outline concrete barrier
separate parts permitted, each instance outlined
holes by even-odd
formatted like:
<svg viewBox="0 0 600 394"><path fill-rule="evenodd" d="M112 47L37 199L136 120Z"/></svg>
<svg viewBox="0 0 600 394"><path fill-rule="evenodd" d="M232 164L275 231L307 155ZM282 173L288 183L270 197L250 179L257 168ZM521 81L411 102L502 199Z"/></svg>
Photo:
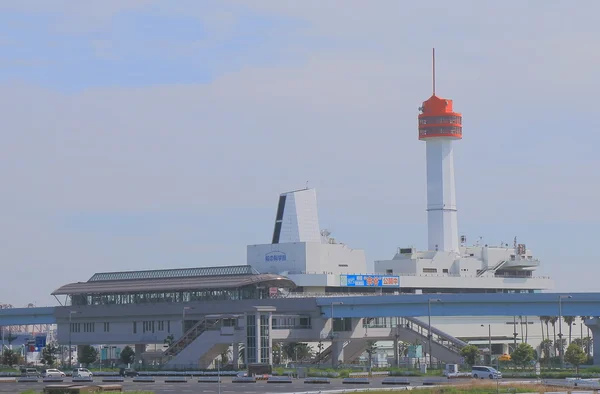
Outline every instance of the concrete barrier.
<svg viewBox="0 0 600 394"><path fill-rule="evenodd" d="M292 383L292 379L289 377L281 376L278 376L274 377L270 377L267 381L267 383Z"/></svg>
<svg viewBox="0 0 600 394"><path fill-rule="evenodd" d="M376 372L372 372L371 375L372 377L383 376L390 376L390 372L388 371L380 371Z"/></svg>
<svg viewBox="0 0 600 394"><path fill-rule="evenodd" d="M349 373L348 376L350 378L367 378L369 377L369 373L367 372L355 372L353 373Z"/></svg>
<svg viewBox="0 0 600 394"><path fill-rule="evenodd" d="M232 379L232 383L256 383L256 378L254 377L236 377Z"/></svg>
<svg viewBox="0 0 600 394"><path fill-rule="evenodd" d="M382 384L387 385L400 385L405 386L410 385L410 381L406 378L400 377L390 377L383 379Z"/></svg>
<svg viewBox="0 0 600 394"><path fill-rule="evenodd" d="M352 377L348 377L350 378L345 378L342 380L342 384L370 384L370 380L368 378Z"/></svg>
<svg viewBox="0 0 600 394"><path fill-rule="evenodd" d="M165 378L164 382L167 383L187 383L187 381L188 381L186 376L171 376L173 377L169 377Z"/></svg>
<svg viewBox="0 0 600 394"><path fill-rule="evenodd" d="M0 378L0 384L3 383L15 383L17 382L17 378L15 377L10 377L6 378Z"/></svg>
<svg viewBox="0 0 600 394"><path fill-rule="evenodd" d="M137 383L155 383L155 378L151 376L137 376L132 379L132 382Z"/></svg>
<svg viewBox="0 0 600 394"><path fill-rule="evenodd" d="M316 377L312 377L310 378L306 378L304 381L305 384L330 384L330 379L328 378Z"/></svg>
<svg viewBox="0 0 600 394"><path fill-rule="evenodd" d="M124 378L120 376L106 376L102 378L102 382L124 382Z"/></svg>
<svg viewBox="0 0 600 394"><path fill-rule="evenodd" d="M220 383L221 381L220 377L214 376L206 376L202 377L199 377L198 379L198 383Z"/></svg>

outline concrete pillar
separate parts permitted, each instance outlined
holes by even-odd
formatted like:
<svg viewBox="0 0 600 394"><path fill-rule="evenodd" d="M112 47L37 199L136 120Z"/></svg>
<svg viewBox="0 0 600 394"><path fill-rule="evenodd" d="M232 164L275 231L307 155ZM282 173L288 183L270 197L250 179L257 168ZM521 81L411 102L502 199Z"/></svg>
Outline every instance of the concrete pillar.
<svg viewBox="0 0 600 394"><path fill-rule="evenodd" d="M333 368L337 368L339 366L339 362L344 360L343 359L343 350L344 341L340 341L335 339L332 342L332 350L331 354L332 366Z"/></svg>
<svg viewBox="0 0 600 394"><path fill-rule="evenodd" d="M273 350L272 341L272 312L268 312L268 317L267 321L268 325L267 326L268 340L268 344L269 354L268 361L269 365L273 365L273 353L272 348Z"/></svg>
<svg viewBox="0 0 600 394"><path fill-rule="evenodd" d="M261 314L260 312L256 312L255 317L255 322L256 328L255 332L256 336L256 363L260 363L261 361L261 320L260 318Z"/></svg>
<svg viewBox="0 0 600 394"><path fill-rule="evenodd" d="M233 369L236 370L239 368L239 360L240 356L239 351L239 344L238 342L234 342L232 345L232 355L233 359L232 361Z"/></svg>
<svg viewBox="0 0 600 394"><path fill-rule="evenodd" d="M593 365L600 365L600 319L597 317L592 317L591 319L585 320L585 324L590 330L592 334L593 350Z"/></svg>
<svg viewBox="0 0 600 394"><path fill-rule="evenodd" d="M395 367L399 367L399 343L398 336L396 335L393 342L394 350L394 355L393 366Z"/></svg>

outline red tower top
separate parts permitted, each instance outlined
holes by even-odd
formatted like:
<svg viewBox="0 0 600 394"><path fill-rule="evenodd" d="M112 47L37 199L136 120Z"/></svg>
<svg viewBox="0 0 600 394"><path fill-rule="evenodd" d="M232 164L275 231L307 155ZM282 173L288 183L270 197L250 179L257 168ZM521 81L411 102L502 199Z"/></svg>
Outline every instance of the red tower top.
<svg viewBox="0 0 600 394"><path fill-rule="evenodd" d="M434 138L462 139L462 115L453 111L453 105L452 101L435 96L435 49L433 55L433 94L419 109L422 113L418 116L419 124L419 140L426 140Z"/></svg>

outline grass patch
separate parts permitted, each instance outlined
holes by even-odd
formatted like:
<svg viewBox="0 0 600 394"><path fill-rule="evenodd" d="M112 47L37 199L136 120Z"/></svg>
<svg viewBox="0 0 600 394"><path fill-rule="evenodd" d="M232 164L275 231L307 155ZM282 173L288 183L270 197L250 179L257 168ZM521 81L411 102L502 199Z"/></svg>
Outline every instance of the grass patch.
<svg viewBox="0 0 600 394"><path fill-rule="evenodd" d="M435 388L420 389L416 392L420 394L484 394L501 393L505 394L510 393L518 393L545 392L548 388L542 385L536 385L532 384L528 385L502 385L498 386L498 391L495 383L485 382L487 383L477 382L476 383L454 386L435 387ZM370 391L369 394L390 394L387 392Z"/></svg>

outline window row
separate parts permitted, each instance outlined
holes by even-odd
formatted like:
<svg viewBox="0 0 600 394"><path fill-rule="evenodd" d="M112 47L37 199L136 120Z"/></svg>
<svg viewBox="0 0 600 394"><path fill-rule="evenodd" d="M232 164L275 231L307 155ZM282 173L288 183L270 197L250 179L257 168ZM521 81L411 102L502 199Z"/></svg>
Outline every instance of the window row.
<svg viewBox="0 0 600 394"><path fill-rule="evenodd" d="M136 334L138 331L138 323L141 323L141 332L144 333L151 332L153 333L157 331L162 332L160 331L165 331L165 325L166 327L166 333L171 331L170 325L170 321L166 321L166 326L164 321L146 321L138 322L134 321L132 324L133 333Z"/></svg>
<svg viewBox="0 0 600 394"><path fill-rule="evenodd" d="M432 117L420 118L419 120L419 124L421 125L432 124L462 124L462 117L456 116L446 116L442 117Z"/></svg>
<svg viewBox="0 0 600 394"><path fill-rule="evenodd" d="M422 128L419 129L419 136L424 137L430 135L458 135L462 136L462 127L444 127Z"/></svg>
<svg viewBox="0 0 600 394"><path fill-rule="evenodd" d="M258 289L252 286L242 288L223 290L218 289L174 292L150 292L127 294L101 294L73 295L71 298L72 305L100 305L123 304L169 303L179 303L197 301L231 300L254 299L268 298L268 289Z"/></svg>

